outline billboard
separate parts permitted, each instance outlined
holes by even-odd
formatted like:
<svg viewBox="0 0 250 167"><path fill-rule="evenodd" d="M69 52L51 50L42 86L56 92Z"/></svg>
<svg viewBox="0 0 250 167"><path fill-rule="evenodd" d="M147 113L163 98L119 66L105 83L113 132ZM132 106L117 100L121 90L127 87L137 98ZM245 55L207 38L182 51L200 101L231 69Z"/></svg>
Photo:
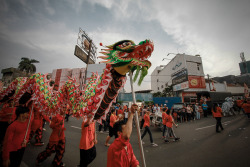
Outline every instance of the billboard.
<svg viewBox="0 0 250 167"><path fill-rule="evenodd" d="M189 87L189 82L187 81L182 83L181 83L173 86L173 91L177 91L185 89L188 89Z"/></svg>
<svg viewBox="0 0 250 167"><path fill-rule="evenodd" d="M188 81L188 74L187 69L184 69L174 74L172 74L172 84L174 85L179 84L183 82Z"/></svg>
<svg viewBox="0 0 250 167"><path fill-rule="evenodd" d="M189 88L206 88L205 80L203 76L188 76Z"/></svg>
<svg viewBox="0 0 250 167"><path fill-rule="evenodd" d="M75 55L76 56L81 60L87 64L87 54L89 53L87 53L80 48L80 47L76 45L75 48L74 56ZM95 61L93 60L92 59L90 56L89 60L89 64L95 64Z"/></svg>

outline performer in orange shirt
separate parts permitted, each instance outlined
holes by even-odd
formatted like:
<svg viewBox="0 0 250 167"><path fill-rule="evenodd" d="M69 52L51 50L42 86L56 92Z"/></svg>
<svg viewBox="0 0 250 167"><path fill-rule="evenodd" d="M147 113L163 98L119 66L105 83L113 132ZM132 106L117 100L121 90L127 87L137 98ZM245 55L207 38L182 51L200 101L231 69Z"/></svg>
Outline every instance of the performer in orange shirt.
<svg viewBox="0 0 250 167"><path fill-rule="evenodd" d="M154 146L159 146L157 144L153 142L152 134L149 128L150 126L150 111L149 112L148 110L144 116L144 122L145 120L144 124L143 128L144 126L144 131L141 137L141 139L143 139L147 132L148 133L149 133L151 145Z"/></svg>
<svg viewBox="0 0 250 167"><path fill-rule="evenodd" d="M242 107L244 111L248 117L249 121L250 119L250 97L249 99L248 97L247 102L243 103Z"/></svg>
<svg viewBox="0 0 250 167"><path fill-rule="evenodd" d="M163 134L162 138L164 139L165 138L166 124L166 119L167 113L166 115L167 108L163 108L162 117L163 130Z"/></svg>
<svg viewBox="0 0 250 167"><path fill-rule="evenodd" d="M82 126L82 128L80 144L79 146L80 150L80 165L77 166L80 167L86 167L95 159L96 155L96 148L95 146L97 143L96 135L95 130L95 124L94 120L91 120L93 116L94 115L89 114L86 122L84 123L83 121Z"/></svg>
<svg viewBox="0 0 250 167"><path fill-rule="evenodd" d="M220 126L221 130L225 130L224 129L221 123L222 114L222 110L218 105L217 103L214 103L213 110L212 109L213 116L216 120L216 132L219 133L220 131L219 132L219 128Z"/></svg>
<svg viewBox="0 0 250 167"><path fill-rule="evenodd" d="M107 146L107 147L111 145L108 143L110 139L114 134L113 133L113 127L116 121L117 122L119 120L115 114L115 109L112 109L111 112L110 120L109 129L109 134L106 139L105 146Z"/></svg>

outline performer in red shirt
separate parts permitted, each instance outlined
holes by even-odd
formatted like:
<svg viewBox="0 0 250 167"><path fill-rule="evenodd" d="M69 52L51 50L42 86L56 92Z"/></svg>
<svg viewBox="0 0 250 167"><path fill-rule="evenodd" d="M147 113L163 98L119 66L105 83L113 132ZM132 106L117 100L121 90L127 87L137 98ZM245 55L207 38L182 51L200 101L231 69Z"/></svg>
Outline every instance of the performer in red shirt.
<svg viewBox="0 0 250 167"><path fill-rule="evenodd" d="M10 100L5 104L4 105L0 112L0 144L2 147L2 143L7 129L11 122L13 122L16 118L15 112L16 108L16 107L13 106L13 104L12 100Z"/></svg>
<svg viewBox="0 0 250 167"><path fill-rule="evenodd" d="M105 147L106 145L107 147L111 145L108 143L110 139L114 134L113 131L113 127L116 121L117 122L119 120L115 114L115 109L112 109L111 112L110 120L109 129L109 134L106 139L105 143Z"/></svg>
<svg viewBox="0 0 250 167"><path fill-rule="evenodd" d="M87 167L96 157L96 148L95 146L97 143L96 135L95 130L95 124L94 120L91 120L93 116L94 115L89 114L86 122L84 123L83 121L82 126L82 130L80 142L79 148L80 146L80 165L77 166L79 167Z"/></svg>
<svg viewBox="0 0 250 167"><path fill-rule="evenodd" d="M150 126L150 111L146 111L146 114L144 116L144 123L143 127L145 128L143 134L141 135L141 139L143 139L147 132L148 133L149 133L151 145L154 146L159 146L153 142L152 134L149 128Z"/></svg>
<svg viewBox="0 0 250 167"><path fill-rule="evenodd" d="M35 138L36 142L34 145L37 146L41 146L45 144L40 140L42 139L43 125L43 119L50 123L50 119L41 112L40 112L34 108L33 107L34 118L31 125L31 132L29 138L30 141L33 137L35 134Z"/></svg>
<svg viewBox="0 0 250 167"><path fill-rule="evenodd" d="M63 155L65 151L65 136L64 131L66 130L64 127L64 116L66 108L64 108L60 113L53 117L51 121L50 127L52 130L52 132L50 136L49 142L47 146L45 151L41 152L38 156L36 161L38 166L41 165L41 161L42 162L53 153L57 153L56 154L52 163L54 167L62 167L66 165L62 162Z"/></svg>
<svg viewBox="0 0 250 167"><path fill-rule="evenodd" d="M12 124L11 123L7 129L4 140L3 147L2 160L3 158L3 166L6 167L11 166L16 167L20 166L25 149L27 143L30 130L27 131L27 135L25 140L25 136L28 124L29 113L29 109L30 108L18 106L16 110L16 119Z"/></svg>
<svg viewBox="0 0 250 167"><path fill-rule="evenodd" d="M165 138L166 124L166 119L167 113L166 115L167 108L163 108L162 117L163 130L163 134L162 138L164 139Z"/></svg>
<svg viewBox="0 0 250 167"><path fill-rule="evenodd" d="M225 130L224 129L221 123L222 114L222 110L218 105L217 103L214 103L213 110L212 109L213 116L216 120L216 132L219 133L220 131L219 132L219 128L220 126L221 130Z"/></svg>
<svg viewBox="0 0 250 167"><path fill-rule="evenodd" d="M132 147L129 141L132 132L132 128L133 116L136 110L138 110L138 106L134 104L133 104L131 108L131 112L129 115L126 125L124 121L119 121L115 123L114 128L114 134L116 139L114 141L110 146L108 150L107 161L107 167L139 167L139 162L134 155Z"/></svg>

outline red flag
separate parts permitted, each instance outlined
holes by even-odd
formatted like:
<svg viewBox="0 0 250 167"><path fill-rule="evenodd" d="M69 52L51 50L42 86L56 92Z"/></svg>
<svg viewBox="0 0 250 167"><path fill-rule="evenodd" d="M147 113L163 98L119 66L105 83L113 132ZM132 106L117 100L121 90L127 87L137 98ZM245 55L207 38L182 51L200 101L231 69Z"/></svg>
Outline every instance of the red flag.
<svg viewBox="0 0 250 167"><path fill-rule="evenodd" d="M246 98L250 97L249 96L249 91L248 87L244 82L244 93Z"/></svg>

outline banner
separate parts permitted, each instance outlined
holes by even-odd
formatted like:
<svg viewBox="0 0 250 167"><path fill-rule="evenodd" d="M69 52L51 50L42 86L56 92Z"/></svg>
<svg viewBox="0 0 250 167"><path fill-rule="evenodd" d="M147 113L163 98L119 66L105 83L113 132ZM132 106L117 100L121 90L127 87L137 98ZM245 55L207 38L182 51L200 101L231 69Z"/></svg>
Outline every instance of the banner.
<svg viewBox="0 0 250 167"><path fill-rule="evenodd" d="M247 99L249 96L249 91L248 87L244 82L244 94Z"/></svg>
<svg viewBox="0 0 250 167"><path fill-rule="evenodd" d="M202 76L188 76L189 88L206 88L205 81L204 77Z"/></svg>

